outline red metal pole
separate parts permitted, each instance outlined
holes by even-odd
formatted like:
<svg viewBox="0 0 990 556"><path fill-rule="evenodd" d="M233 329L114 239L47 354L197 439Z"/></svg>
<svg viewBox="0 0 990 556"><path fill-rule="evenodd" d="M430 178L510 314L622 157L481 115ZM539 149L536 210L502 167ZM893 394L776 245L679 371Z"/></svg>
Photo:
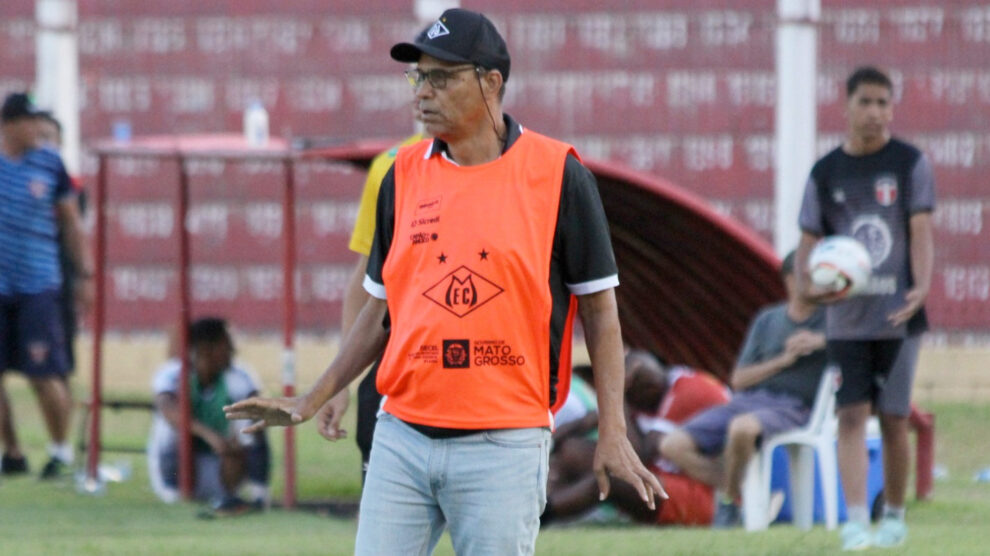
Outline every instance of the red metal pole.
<svg viewBox="0 0 990 556"><path fill-rule="evenodd" d="M95 193L95 243L94 247L95 269L95 290L93 328L93 345L92 388L90 404L89 437L89 444L87 448L87 477L93 481L97 481L101 447L101 427L100 418L101 414L102 364L102 342L105 323L104 295L105 291L106 233L105 211L107 182L107 154L99 154Z"/></svg>
<svg viewBox="0 0 990 556"><path fill-rule="evenodd" d="M294 166L290 155L284 160L285 180L285 189L283 201L283 288L284 318L283 385L283 395L289 397L295 396L295 365L294 338L296 314L295 309L295 268L296 264L295 251L296 240L295 233L295 209ZM289 509L294 508L296 503L296 457L294 427L285 427L285 479L284 506Z"/></svg>
<svg viewBox="0 0 990 556"><path fill-rule="evenodd" d="M190 290L189 277L190 255L190 242L186 221L189 205L189 177L182 155L177 153L175 158L178 165L180 178L177 216L180 248L178 276L180 297L179 323L180 353L182 369L180 374L179 397L180 428L179 457L179 486L181 495L187 500L193 496L193 462L191 428L191 411L189 381L189 350L188 325L190 321Z"/></svg>

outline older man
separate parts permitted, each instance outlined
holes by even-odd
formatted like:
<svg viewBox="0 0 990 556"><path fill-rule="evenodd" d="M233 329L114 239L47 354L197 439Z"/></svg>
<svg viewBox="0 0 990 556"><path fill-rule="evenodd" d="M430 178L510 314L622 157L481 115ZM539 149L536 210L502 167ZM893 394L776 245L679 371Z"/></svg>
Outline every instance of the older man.
<svg viewBox="0 0 990 556"><path fill-rule="evenodd" d="M601 423L595 465L602 496L609 494L609 475L633 485L644 504L655 507L655 496L665 496L657 478L642 465L627 438L623 409L623 355L614 291L618 281L606 223L594 179L569 146L525 129L502 112L501 100L511 64L506 45L491 21L477 13L453 8L410 42L393 46L392 58L417 65L407 71L429 140L401 149L380 190L375 238L364 283L372 297L359 314L339 354L309 393L297 399L244 401L229 408L229 416L262 419L254 427L295 424L315 416L322 422L321 406L385 349L379 370L378 388L386 397L375 433L355 545L357 554L428 554L447 525L458 554L532 554L544 503L552 410L563 401L569 383L571 322L576 310L580 312L595 373ZM384 319L390 317L387 347Z"/></svg>

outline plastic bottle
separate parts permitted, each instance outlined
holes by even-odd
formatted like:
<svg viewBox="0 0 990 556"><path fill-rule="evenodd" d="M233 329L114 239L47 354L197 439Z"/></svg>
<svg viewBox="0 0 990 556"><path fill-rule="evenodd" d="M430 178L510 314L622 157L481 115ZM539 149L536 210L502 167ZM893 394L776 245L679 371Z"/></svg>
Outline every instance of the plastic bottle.
<svg viewBox="0 0 990 556"><path fill-rule="evenodd" d="M243 116L243 129L246 142L251 147L262 147L267 144L269 135L269 119L267 111L259 100L253 100L246 109Z"/></svg>

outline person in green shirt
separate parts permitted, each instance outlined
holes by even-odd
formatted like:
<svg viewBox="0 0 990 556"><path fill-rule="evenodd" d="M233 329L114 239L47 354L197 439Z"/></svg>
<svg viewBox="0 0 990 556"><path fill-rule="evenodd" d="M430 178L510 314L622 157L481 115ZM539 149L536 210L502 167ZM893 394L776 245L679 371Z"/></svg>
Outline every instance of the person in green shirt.
<svg viewBox="0 0 990 556"><path fill-rule="evenodd" d="M234 345L224 320L210 317L197 320L190 325L189 330L191 433L193 438L195 497L202 500L212 500L217 515L231 515L262 507L267 503L270 460L270 451L264 433L238 434L244 423L227 421L222 406L258 395L257 383L250 373L233 360ZM153 487L163 500L170 501L177 499L179 425L181 416L178 396L181 367L179 358L172 358L156 373L153 383L156 411L149 447L149 464ZM242 484L246 489L250 504L237 494Z"/></svg>

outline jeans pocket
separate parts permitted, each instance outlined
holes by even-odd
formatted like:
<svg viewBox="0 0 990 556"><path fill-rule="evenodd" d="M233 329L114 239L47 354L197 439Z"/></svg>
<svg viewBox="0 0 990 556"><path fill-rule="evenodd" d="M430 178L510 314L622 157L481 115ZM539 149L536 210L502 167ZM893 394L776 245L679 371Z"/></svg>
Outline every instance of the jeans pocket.
<svg viewBox="0 0 990 556"><path fill-rule="evenodd" d="M483 434L485 441L498 446L508 448L538 448L544 445L548 440L548 429L544 428L523 428L519 429L497 429L485 431Z"/></svg>

